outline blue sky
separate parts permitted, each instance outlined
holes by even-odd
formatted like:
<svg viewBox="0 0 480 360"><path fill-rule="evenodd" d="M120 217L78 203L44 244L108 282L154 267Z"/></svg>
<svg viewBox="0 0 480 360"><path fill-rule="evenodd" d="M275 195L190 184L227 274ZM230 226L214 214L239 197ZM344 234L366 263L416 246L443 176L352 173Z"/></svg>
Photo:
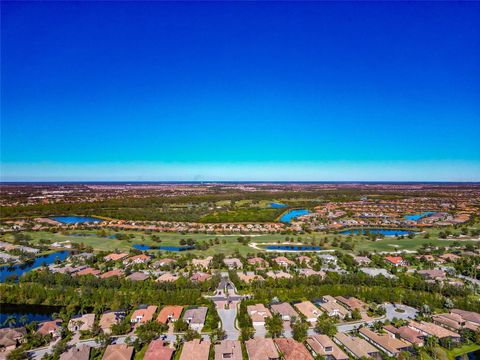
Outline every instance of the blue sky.
<svg viewBox="0 0 480 360"><path fill-rule="evenodd" d="M427 2L421 3L379 2L361 3L331 2L320 3L256 2L219 3L101 2L2 2L1 83L1 179L5 181L24 180L413 180L480 180L480 3Z"/></svg>

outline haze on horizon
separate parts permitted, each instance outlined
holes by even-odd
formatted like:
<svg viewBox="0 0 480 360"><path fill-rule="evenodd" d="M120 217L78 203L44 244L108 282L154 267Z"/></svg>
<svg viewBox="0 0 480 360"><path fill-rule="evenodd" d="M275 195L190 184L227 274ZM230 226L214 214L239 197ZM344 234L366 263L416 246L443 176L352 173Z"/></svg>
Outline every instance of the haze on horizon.
<svg viewBox="0 0 480 360"><path fill-rule="evenodd" d="M194 2L1 2L1 181L85 181L89 180L162 181L254 180L275 181L480 181L480 2L370 2L366 3L332 2Z"/></svg>

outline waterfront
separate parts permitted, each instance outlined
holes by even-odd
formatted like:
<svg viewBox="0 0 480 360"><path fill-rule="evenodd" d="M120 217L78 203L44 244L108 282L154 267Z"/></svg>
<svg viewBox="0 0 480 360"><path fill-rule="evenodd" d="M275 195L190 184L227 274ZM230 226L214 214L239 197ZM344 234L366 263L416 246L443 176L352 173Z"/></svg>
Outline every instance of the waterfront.
<svg viewBox="0 0 480 360"><path fill-rule="evenodd" d="M15 327L28 324L34 321L39 322L44 321L51 320L53 314L59 312L61 308L60 307L36 305L27 305L5 304L0 304L0 328L7 327ZM10 323L10 324L5 320L15 318L15 321Z"/></svg>
<svg viewBox="0 0 480 360"><path fill-rule="evenodd" d="M352 234L357 235L361 234L363 235L367 233L388 236L403 236L411 234L414 234L415 232L410 230L394 229L349 229L351 230L346 230L339 232L339 234L352 235Z"/></svg>
<svg viewBox="0 0 480 360"><path fill-rule="evenodd" d="M53 220L60 222L64 224L87 223L98 223L104 221L101 219L93 217L73 216L58 216L56 217L52 217Z"/></svg>
<svg viewBox="0 0 480 360"><path fill-rule="evenodd" d="M290 222L298 217L306 215L310 213L310 211L306 209L292 209L283 214L280 218L280 220L281 222L290 223Z"/></svg>
<svg viewBox="0 0 480 360"><path fill-rule="evenodd" d="M69 253L68 251L58 251L50 254L38 257L31 261L24 263L11 266L0 266L0 282L5 282L8 278L13 277L17 278L21 276L25 273L31 270L45 265L49 265L57 261L57 260L62 261L68 257Z"/></svg>

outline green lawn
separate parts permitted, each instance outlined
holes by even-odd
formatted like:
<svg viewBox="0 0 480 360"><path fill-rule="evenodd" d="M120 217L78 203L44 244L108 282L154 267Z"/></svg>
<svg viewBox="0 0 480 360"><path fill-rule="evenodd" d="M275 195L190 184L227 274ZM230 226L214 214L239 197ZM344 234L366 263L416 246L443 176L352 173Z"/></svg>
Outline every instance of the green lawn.
<svg viewBox="0 0 480 360"><path fill-rule="evenodd" d="M480 345L473 343L471 344L464 345L461 347L456 348L449 350L445 350L449 359L455 359L455 357L479 350L480 350Z"/></svg>

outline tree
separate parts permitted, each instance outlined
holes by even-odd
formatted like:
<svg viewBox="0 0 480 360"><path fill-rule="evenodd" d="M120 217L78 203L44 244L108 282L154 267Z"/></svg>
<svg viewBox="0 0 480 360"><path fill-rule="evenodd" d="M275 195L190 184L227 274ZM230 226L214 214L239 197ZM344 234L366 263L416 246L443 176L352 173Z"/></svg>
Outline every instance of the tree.
<svg viewBox="0 0 480 360"><path fill-rule="evenodd" d="M186 341L190 341L196 339L200 339L201 337L201 335L196 331L192 329L188 328L185 333L184 336L184 340Z"/></svg>
<svg viewBox="0 0 480 360"><path fill-rule="evenodd" d="M182 332L186 331L189 327L187 323L183 320L178 319L174 324L174 331L177 332Z"/></svg>
<svg viewBox="0 0 480 360"><path fill-rule="evenodd" d="M5 326L11 327L15 326L17 321L15 316L11 315L8 315L3 324Z"/></svg>
<svg viewBox="0 0 480 360"><path fill-rule="evenodd" d="M353 311L352 309L351 316L352 320L361 320L362 318L360 311L358 309L354 309Z"/></svg>
<svg viewBox="0 0 480 360"><path fill-rule="evenodd" d="M451 299L448 298L446 299L444 304L445 308L450 309L452 309L454 306L454 304Z"/></svg>
<svg viewBox="0 0 480 360"><path fill-rule="evenodd" d="M283 332L283 322L282 318L280 314L277 313L272 316L265 319L265 327L271 337L274 338L281 336Z"/></svg>
<svg viewBox="0 0 480 360"><path fill-rule="evenodd" d="M140 342L145 344L151 342L154 338L158 337L161 333L166 331L169 327L165 324L161 323L157 321L150 321L142 325L138 326L135 332Z"/></svg>
<svg viewBox="0 0 480 360"><path fill-rule="evenodd" d="M224 340L226 336L226 332L221 328L216 328L211 332L209 336L212 343L216 343L218 341Z"/></svg>
<svg viewBox="0 0 480 360"><path fill-rule="evenodd" d="M333 337L337 332L337 328L336 328L334 320L324 313L323 315L318 318L315 327L315 331L321 334L324 334L330 337Z"/></svg>
<svg viewBox="0 0 480 360"><path fill-rule="evenodd" d="M308 335L308 329L309 327L307 323L299 321L296 321L292 326L293 339L299 342L304 342L306 339Z"/></svg>

